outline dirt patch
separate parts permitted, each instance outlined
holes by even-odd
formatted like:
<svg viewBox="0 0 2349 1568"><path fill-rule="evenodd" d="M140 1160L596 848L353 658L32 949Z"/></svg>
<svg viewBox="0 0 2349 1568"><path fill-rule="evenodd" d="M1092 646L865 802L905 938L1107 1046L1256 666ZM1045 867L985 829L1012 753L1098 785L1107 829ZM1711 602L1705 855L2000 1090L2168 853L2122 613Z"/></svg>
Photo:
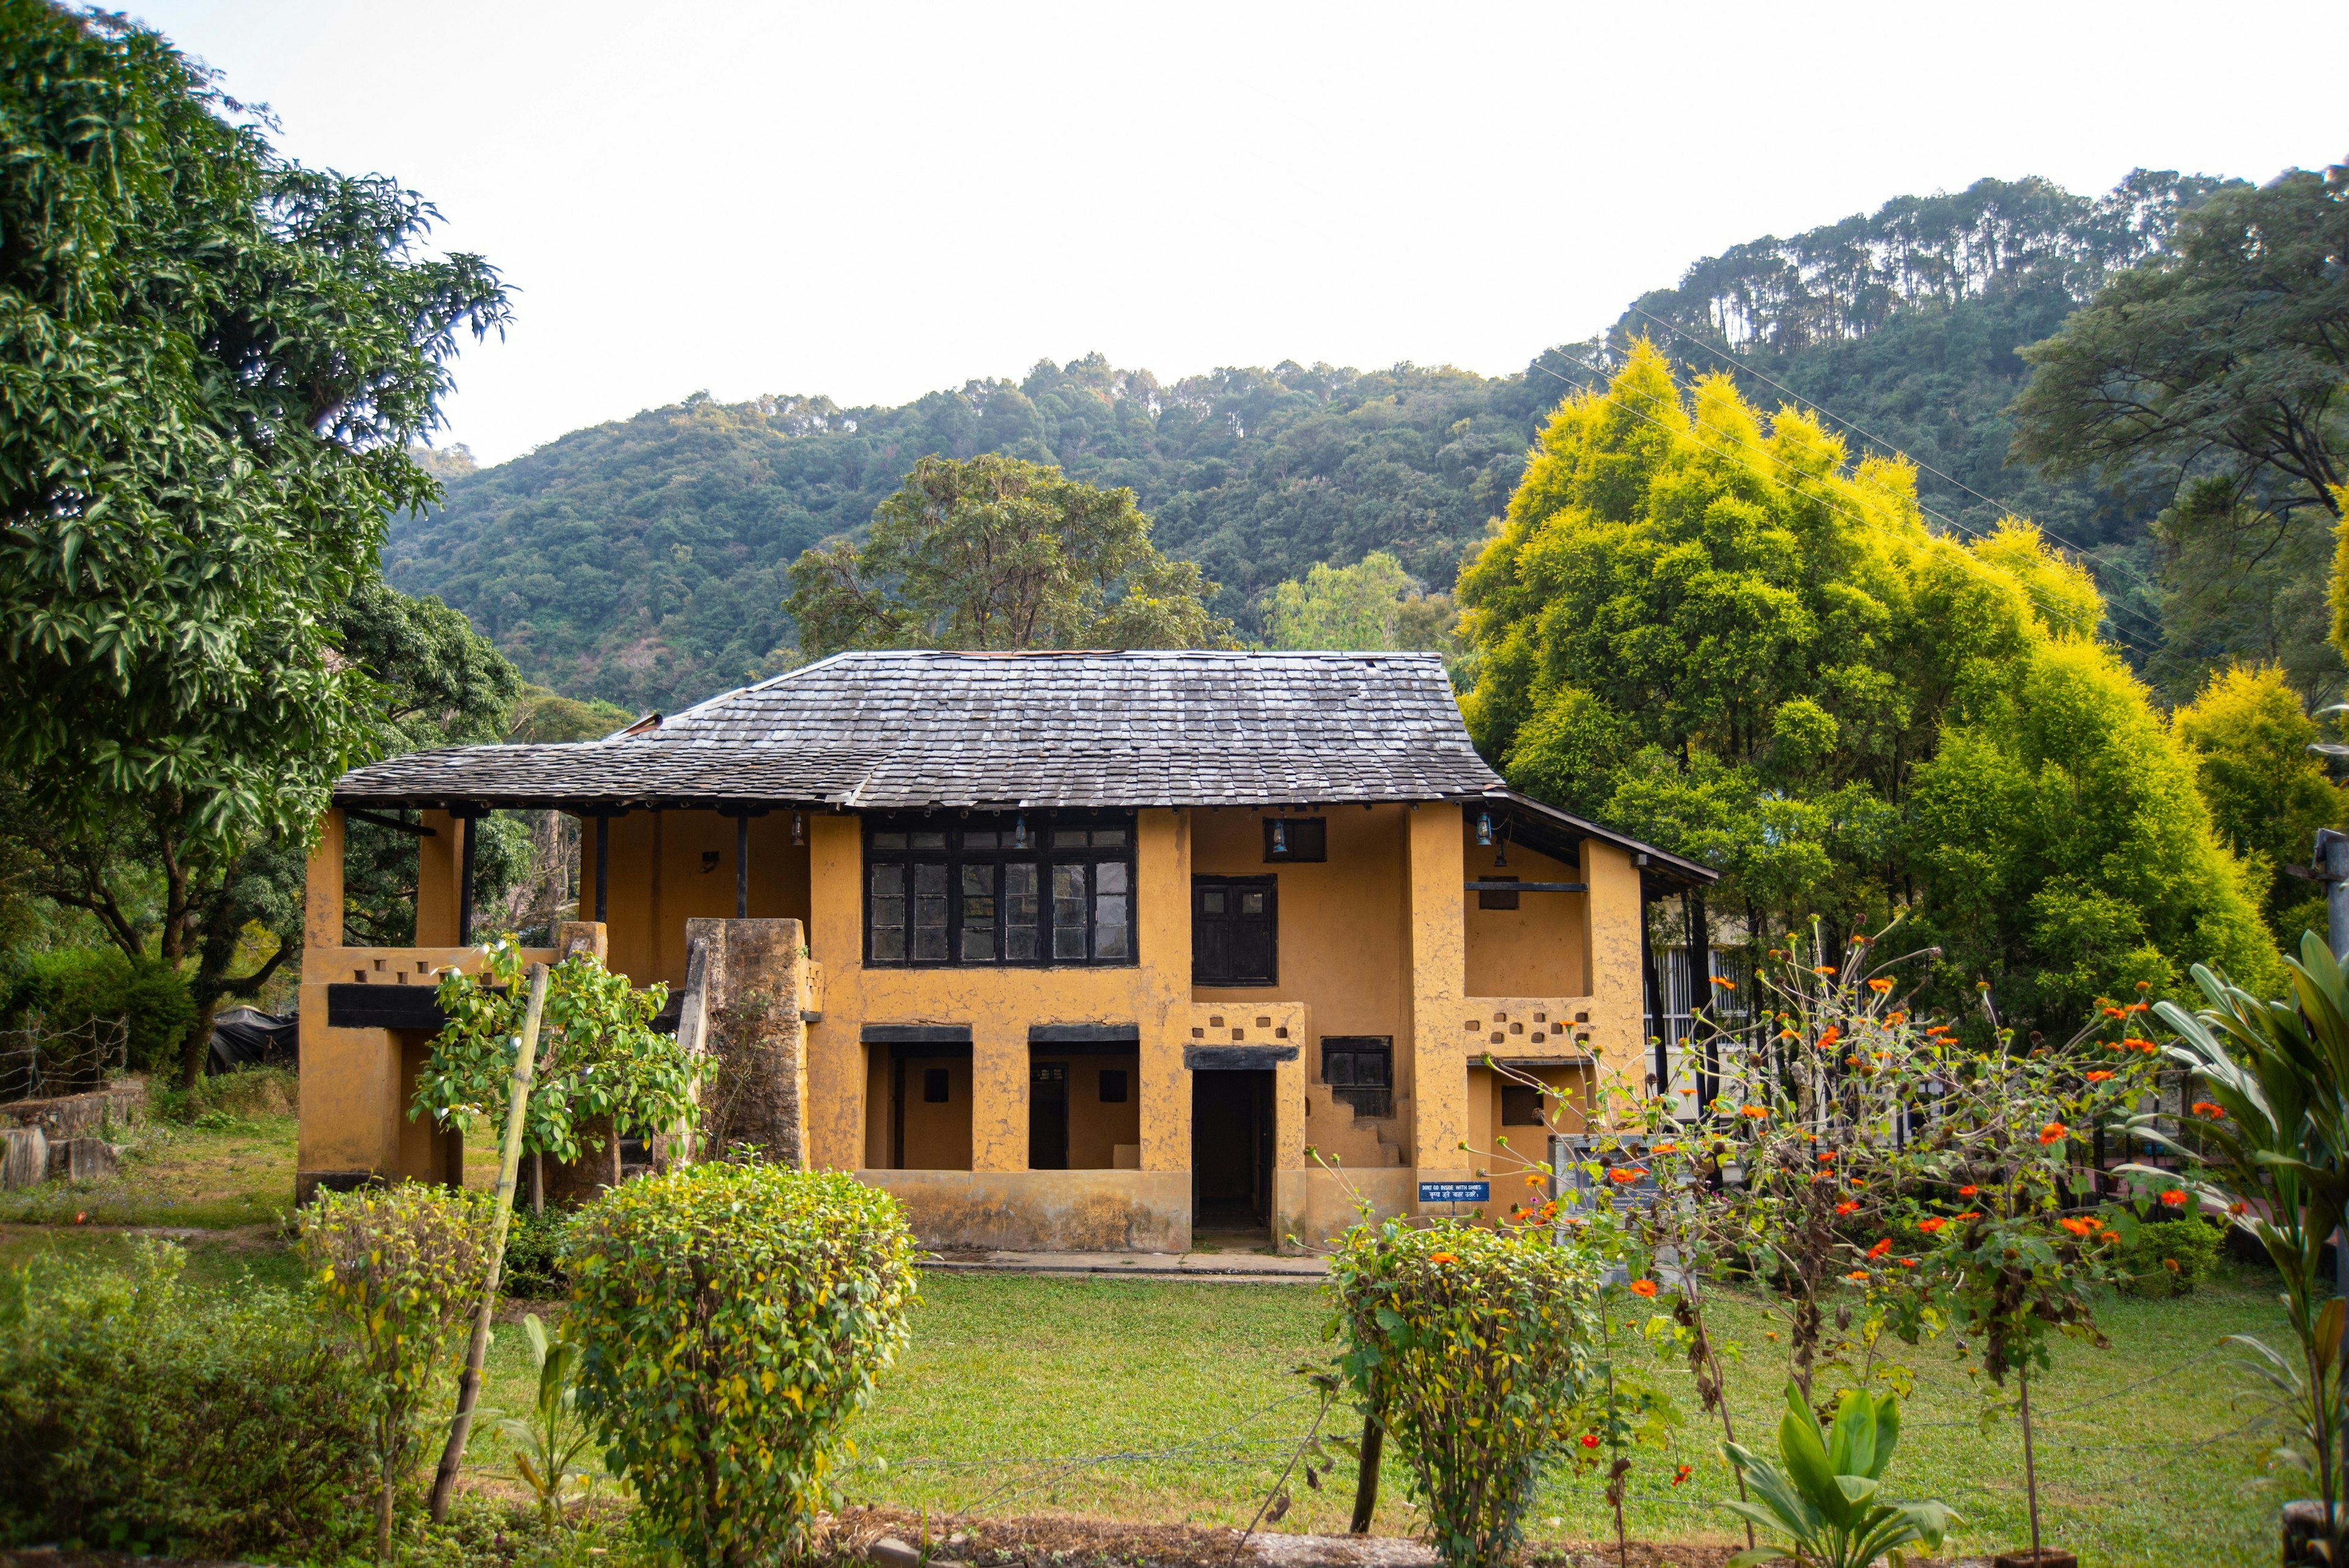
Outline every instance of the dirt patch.
<svg viewBox="0 0 2349 1568"><path fill-rule="evenodd" d="M1433 1553L1416 1542L1394 1537L1313 1536L1260 1532L1243 1544L1242 1532L1235 1528L1133 1523L1055 1513L998 1519L928 1517L897 1508L849 1509L829 1522L829 1546L838 1556L860 1555L885 1534L921 1547L926 1526L931 1555L985 1568L1422 1568L1435 1562ZM1722 1568L1743 1543L1632 1543L1619 1561L1614 1542L1530 1542L1523 1560L1532 1568Z"/></svg>

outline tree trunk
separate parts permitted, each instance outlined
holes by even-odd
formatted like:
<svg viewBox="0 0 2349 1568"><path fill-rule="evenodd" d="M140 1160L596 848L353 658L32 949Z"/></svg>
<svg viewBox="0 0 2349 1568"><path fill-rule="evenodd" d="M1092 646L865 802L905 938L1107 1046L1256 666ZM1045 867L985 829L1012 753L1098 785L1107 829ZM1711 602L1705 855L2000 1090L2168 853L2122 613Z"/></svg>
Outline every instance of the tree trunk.
<svg viewBox="0 0 2349 1568"><path fill-rule="evenodd" d="M1349 1530L1353 1534L1365 1534L1370 1531L1376 1505L1382 1456L1383 1425L1377 1411L1373 1409L1365 1415L1360 1449L1357 1489Z"/></svg>

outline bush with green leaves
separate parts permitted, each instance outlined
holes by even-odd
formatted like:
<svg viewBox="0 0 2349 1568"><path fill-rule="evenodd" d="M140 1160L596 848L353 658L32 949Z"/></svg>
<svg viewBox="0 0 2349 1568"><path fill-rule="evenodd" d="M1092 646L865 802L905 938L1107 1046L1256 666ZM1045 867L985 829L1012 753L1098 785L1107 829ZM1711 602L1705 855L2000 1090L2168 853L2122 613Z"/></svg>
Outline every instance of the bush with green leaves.
<svg viewBox="0 0 2349 1568"><path fill-rule="evenodd" d="M367 1485L373 1462L372 1391L354 1364L314 1333L300 1303L282 1292L247 1285L230 1292L182 1287L183 1251L168 1243L140 1242L127 1270L40 1260L0 1281L0 1546L47 1541L132 1553L258 1561L336 1560L364 1541L367 1520L349 1502Z"/></svg>
<svg viewBox="0 0 2349 1568"><path fill-rule="evenodd" d="M605 1444L606 1464L631 1485L651 1539L695 1568L767 1562L802 1542L819 1509L836 1505L833 1449L854 1452L839 1429L865 1403L907 1339L906 1309L916 1296L915 1244L898 1201L841 1172L799 1172L761 1162L729 1162L678 1167L605 1191L574 1218L565 1253L574 1289L566 1332L585 1345L577 1402Z"/></svg>
<svg viewBox="0 0 2349 1568"><path fill-rule="evenodd" d="M591 1124L610 1123L615 1137L649 1136L692 1124L698 1112L693 1090L700 1063L672 1037L649 1026L667 996L658 983L639 992L590 954L578 954L554 967L544 1004L539 1060L526 1113L523 1150L567 1161L579 1157L581 1133ZM435 998L447 1021L418 1080L411 1118L429 1114L440 1125L469 1130L476 1119L502 1117L521 1033L527 989L521 949L511 933L488 944L481 975L450 970L440 980Z"/></svg>
<svg viewBox="0 0 2349 1568"><path fill-rule="evenodd" d="M526 1208L516 1208L510 1216L500 1278L501 1293L511 1299L552 1300L567 1296L571 1285L562 1253L571 1217L560 1209L536 1214Z"/></svg>
<svg viewBox="0 0 2349 1568"><path fill-rule="evenodd" d="M377 1557L388 1559L397 1493L411 1478L421 1452L420 1418L456 1367L455 1339L481 1299L489 1260L492 1194L408 1182L386 1188L324 1194L302 1214L301 1251L322 1309L348 1336L356 1363L372 1388L372 1446L377 1490Z"/></svg>
<svg viewBox="0 0 2349 1568"><path fill-rule="evenodd" d="M2215 1272L2224 1246L2224 1230L2199 1214L2137 1223L2110 1263L2123 1290L2132 1294L2159 1298L2186 1295Z"/></svg>
<svg viewBox="0 0 2349 1568"><path fill-rule="evenodd" d="M1584 1429L1601 1334L1595 1316L1598 1272L1578 1249L1558 1247L1543 1226L1495 1229L1444 1222L1425 1230L1392 1219L1353 1226L1331 1261L1330 1285L1339 1307L1329 1333L1340 1342L1340 1369L1368 1409L1383 1411L1387 1439L1406 1460L1408 1487L1428 1512L1432 1544L1451 1568L1481 1568L1510 1562L1521 1541L1523 1516L1545 1465L1568 1453Z"/></svg>
<svg viewBox="0 0 2349 1568"><path fill-rule="evenodd" d="M1723 1504L1776 1539L1731 1557L1732 1568L1743 1568L1786 1559L1816 1568L1868 1568L1883 1558L1900 1568L1904 1548L1915 1543L1937 1553L1955 1516L1940 1502L1894 1502L1882 1498L1882 1487L1899 1437L1899 1403L1895 1395L1845 1391L1825 1438L1800 1386L1789 1380L1778 1435L1781 1464L1775 1464L1732 1441L1722 1449L1758 1502L1744 1500Z"/></svg>
<svg viewBox="0 0 2349 1568"><path fill-rule="evenodd" d="M197 1012L183 978L169 965L151 958L133 958L116 949L68 948L29 955L15 972L4 1012L9 1026L23 1027L36 1021L47 1031L65 1032L93 1021L128 1020L129 1068L158 1073L173 1068Z"/></svg>

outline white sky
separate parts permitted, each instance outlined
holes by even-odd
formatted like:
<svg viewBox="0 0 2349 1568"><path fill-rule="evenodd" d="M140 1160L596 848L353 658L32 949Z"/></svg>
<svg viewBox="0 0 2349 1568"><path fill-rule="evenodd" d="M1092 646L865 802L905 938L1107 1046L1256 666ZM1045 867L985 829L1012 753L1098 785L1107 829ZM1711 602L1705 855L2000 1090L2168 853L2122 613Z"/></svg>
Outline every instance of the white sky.
<svg viewBox="0 0 2349 1568"><path fill-rule="evenodd" d="M1444 363L1506 374L1549 344L1586 336L1698 257L1767 232L1790 233L1908 194L2033 173L2099 192L2136 165L2265 178L2349 156L2337 75L2338 4L1853 5L1092 4L1081 5L663 5L129 0L132 11L226 73L227 90L277 111L281 149L307 163L392 174L440 206L442 243L486 254L522 292L509 337L465 349L445 435L497 461L577 428L708 390L728 401L772 391L877 404L1093 350L1168 378L1224 365Z"/></svg>

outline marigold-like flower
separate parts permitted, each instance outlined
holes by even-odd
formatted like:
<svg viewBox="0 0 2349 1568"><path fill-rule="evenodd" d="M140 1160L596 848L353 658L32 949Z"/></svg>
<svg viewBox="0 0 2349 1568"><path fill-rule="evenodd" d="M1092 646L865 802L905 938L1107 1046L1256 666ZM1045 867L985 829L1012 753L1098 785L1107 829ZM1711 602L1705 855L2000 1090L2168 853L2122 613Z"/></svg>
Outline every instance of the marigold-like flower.
<svg viewBox="0 0 2349 1568"><path fill-rule="evenodd" d="M1870 979L1868 983L1869 988L1880 995L1887 993L1893 987L1893 982L1889 978L1880 977Z"/></svg>
<svg viewBox="0 0 2349 1568"><path fill-rule="evenodd" d="M2039 1134L2039 1141L2044 1145L2050 1145L2062 1140L2068 1135L2068 1129L2059 1121L2053 1121L2042 1129Z"/></svg>
<svg viewBox="0 0 2349 1568"><path fill-rule="evenodd" d="M2159 1201L2163 1205L2174 1208L2183 1206L2187 1201L2187 1194L2181 1190L2172 1189L2163 1191L2159 1196Z"/></svg>
<svg viewBox="0 0 2349 1568"><path fill-rule="evenodd" d="M1610 1180L1619 1185L1630 1185L1647 1176L1649 1171L1640 1168L1618 1167L1611 1170L1608 1173Z"/></svg>
<svg viewBox="0 0 2349 1568"><path fill-rule="evenodd" d="M2106 1069L2090 1070L2085 1075L2087 1081L2091 1083L2102 1083L2114 1078L2116 1074L2113 1070Z"/></svg>
<svg viewBox="0 0 2349 1568"><path fill-rule="evenodd" d="M1678 1466L1670 1484L1676 1487L1688 1480L1692 1473L1692 1467L1685 1462Z"/></svg>
<svg viewBox="0 0 2349 1568"><path fill-rule="evenodd" d="M1735 982L1726 977L1716 975L1711 977L1710 982L1712 985L1724 989L1733 989Z"/></svg>
<svg viewBox="0 0 2349 1568"><path fill-rule="evenodd" d="M2123 1008L2114 1006L2106 1006L2101 1010L2104 1016L2115 1019L2121 1019L2127 1016Z"/></svg>
<svg viewBox="0 0 2349 1568"><path fill-rule="evenodd" d="M1633 1294L1643 1298L1652 1298L1658 1294L1658 1285L1654 1280L1645 1278L1630 1282L1630 1288Z"/></svg>
<svg viewBox="0 0 2349 1568"><path fill-rule="evenodd" d="M1849 1184L1856 1188L1863 1188L1868 1185L1867 1181L1861 1179L1852 1178Z"/></svg>
<svg viewBox="0 0 2349 1568"><path fill-rule="evenodd" d="M2154 1042L2148 1039L2134 1039L2124 1042L2126 1047L2135 1049L2148 1056L2157 1054L2158 1048Z"/></svg>
<svg viewBox="0 0 2349 1568"><path fill-rule="evenodd" d="M1674 1153L1679 1151L1679 1144L1672 1142L1665 1142L1653 1145L1652 1152Z"/></svg>
<svg viewBox="0 0 2349 1568"><path fill-rule="evenodd" d="M1765 1119L1771 1114L1765 1106L1749 1105L1741 1108L1741 1114L1748 1118L1757 1119Z"/></svg>
<svg viewBox="0 0 2349 1568"><path fill-rule="evenodd" d="M1833 1150L1819 1152L1816 1156L1817 1161L1823 1163L1829 1163L1834 1161L1837 1156Z"/></svg>
<svg viewBox="0 0 2349 1568"><path fill-rule="evenodd" d="M1837 1203L1836 1207L1837 1215L1842 1216L1856 1212L1860 1206L1855 1202L1846 1200Z"/></svg>
<svg viewBox="0 0 2349 1568"><path fill-rule="evenodd" d="M2226 1114L2223 1109L2215 1103L2205 1101L2197 1101L2190 1108L2192 1114L2207 1117L2211 1119L2224 1119Z"/></svg>
<svg viewBox="0 0 2349 1568"><path fill-rule="evenodd" d="M1817 975L1831 976L1837 973L1835 966L1823 965L1815 966L1812 972Z"/></svg>
<svg viewBox="0 0 2349 1568"><path fill-rule="evenodd" d="M1981 1218L1979 1212L1971 1211L1966 1211L1951 1216L1952 1222L1961 1222L1972 1221Z"/></svg>
<svg viewBox="0 0 2349 1568"><path fill-rule="evenodd" d="M1450 1264L1457 1261L1455 1254L1448 1252L1436 1252L1430 1255L1430 1262L1433 1264Z"/></svg>
<svg viewBox="0 0 2349 1568"><path fill-rule="evenodd" d="M1893 1025L1899 1025L1907 1022L1907 1016L1904 1011L1896 1010L1887 1016L1887 1023Z"/></svg>
<svg viewBox="0 0 2349 1568"><path fill-rule="evenodd" d="M1889 1237L1882 1238L1868 1249L1866 1255L1872 1260L1882 1257L1891 1250L1892 1243Z"/></svg>
<svg viewBox="0 0 2349 1568"><path fill-rule="evenodd" d="M1919 1230L1923 1233L1930 1235L1937 1233L1945 1226L1948 1222L1944 1217L1935 1216L1920 1222Z"/></svg>
<svg viewBox="0 0 2349 1568"><path fill-rule="evenodd" d="M1900 1266L1904 1268L1914 1269L1919 1265L1920 1260L1915 1257L1903 1257L1898 1260Z"/></svg>
<svg viewBox="0 0 2349 1568"><path fill-rule="evenodd" d="M1961 1186L1958 1189L1958 1192L1961 1197L1972 1197L1978 1195L1979 1186L1970 1184Z"/></svg>
<svg viewBox="0 0 2349 1568"><path fill-rule="evenodd" d="M1864 1283L1871 1277L1866 1270L1855 1270L1847 1273L1845 1277L1848 1280Z"/></svg>
<svg viewBox="0 0 2349 1568"><path fill-rule="evenodd" d="M2248 1212L2248 1204L2240 1201L2228 1205L2228 1213L2234 1215L2242 1215Z"/></svg>
<svg viewBox="0 0 2349 1568"><path fill-rule="evenodd" d="M2176 1273L2180 1272L2180 1265L2175 1258L2168 1258L2165 1257L2162 1261L2164 1266L2171 1272Z"/></svg>
<svg viewBox="0 0 2349 1568"><path fill-rule="evenodd" d="M1584 1449L1594 1449L1600 1446L1600 1439L1594 1433L1587 1433L1582 1435L1578 1441Z"/></svg>
<svg viewBox="0 0 2349 1568"><path fill-rule="evenodd" d="M1841 1038L1840 1026L1830 1026L1820 1037L1817 1042L1818 1047L1823 1049L1830 1047Z"/></svg>
<svg viewBox="0 0 2349 1568"><path fill-rule="evenodd" d="M2066 1217L2058 1221L2062 1227L2075 1236L2084 1238L2093 1233L2098 1227L2094 1220L2078 1217Z"/></svg>

